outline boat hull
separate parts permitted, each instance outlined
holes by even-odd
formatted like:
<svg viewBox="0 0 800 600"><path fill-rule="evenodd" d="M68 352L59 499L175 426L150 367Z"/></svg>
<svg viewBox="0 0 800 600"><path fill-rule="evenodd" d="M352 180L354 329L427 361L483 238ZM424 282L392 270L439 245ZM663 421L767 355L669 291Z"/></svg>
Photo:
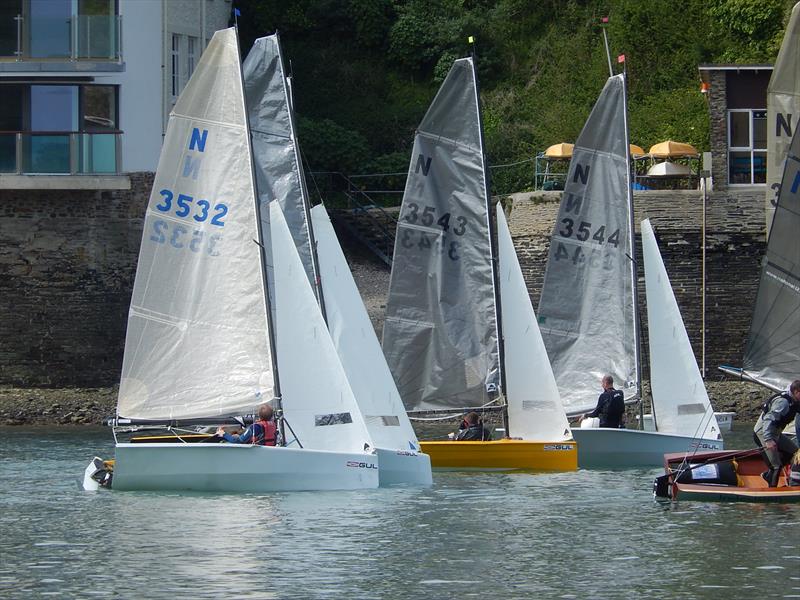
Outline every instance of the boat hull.
<svg viewBox="0 0 800 600"><path fill-rule="evenodd" d="M673 500L728 502L772 502L789 503L800 502L800 486L787 486L785 473L781 475L777 487L770 487L760 475L768 468L759 451L755 450L701 453L692 457L691 465L708 463L719 464L735 460L735 485L732 479L730 484L721 483L683 482L678 481L681 467L684 462L685 454L667 454L664 458L667 485L662 491L664 496Z"/></svg>
<svg viewBox="0 0 800 600"><path fill-rule="evenodd" d="M219 492L255 492L362 489L379 487L379 464L377 455L362 453L349 453L249 445L223 444L180 444L164 443L142 444L120 443L116 446L112 489L119 490L169 490Z"/></svg>
<svg viewBox="0 0 800 600"><path fill-rule="evenodd" d="M417 452L376 448L379 466L379 483L381 487L404 484L411 485L421 485L425 486L432 485L431 460L427 454Z"/></svg>
<svg viewBox="0 0 800 600"><path fill-rule="evenodd" d="M578 445L578 468L619 468L652 466L656 467L664 465L664 455L668 453L681 453L724 449L722 440L709 440L649 431L626 429L598 428L575 428L571 431Z"/></svg>
<svg viewBox="0 0 800 600"><path fill-rule="evenodd" d="M551 472L576 470L578 453L576 443L572 440L560 442L538 442L523 440L504 439L495 441L420 441L422 451L430 456L431 465L434 469L461 470L522 470Z"/></svg>

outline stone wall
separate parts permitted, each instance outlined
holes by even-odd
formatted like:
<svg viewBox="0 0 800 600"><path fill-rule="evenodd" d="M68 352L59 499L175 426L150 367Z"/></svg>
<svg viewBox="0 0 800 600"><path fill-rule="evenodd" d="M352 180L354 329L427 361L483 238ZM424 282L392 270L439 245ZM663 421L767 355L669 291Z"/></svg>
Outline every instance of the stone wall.
<svg viewBox="0 0 800 600"><path fill-rule="evenodd" d="M716 367L722 364L740 365L750 321L760 272L760 261L764 251L764 190L732 193L716 191L708 196L706 207L706 343L705 361L707 376L712 379L718 376ZM660 250L698 362L702 362L702 253L702 197L699 191L670 191L666 192L637 192L635 198L637 232L641 219L650 218L659 240ZM559 192L514 195L510 226L534 308L538 305L550 238L558 210ZM639 260L639 291L645 358L647 354L647 317L642 264ZM641 258L641 240L637 234L637 256Z"/></svg>
<svg viewBox="0 0 800 600"><path fill-rule="evenodd" d="M118 383L127 317L141 235L142 219L152 183L152 174L131 174L130 191L0 190L0 383L29 386L92 386Z"/></svg>
<svg viewBox="0 0 800 600"><path fill-rule="evenodd" d="M152 181L152 174L132 174L130 191L24 191L0 190L0 385L45 386L101 386L118 383L127 315L141 235L142 220ZM715 377L717 364L740 364L753 304L764 245L763 191L729 193L717 191L707 201L707 259L706 364L709 377ZM650 216L659 236L662 253L697 356L701 359L701 237L702 201L698 192L637 192L637 221ZM560 192L541 193L514 196L510 226L535 308L538 302L551 231L556 218ZM643 320L646 328L644 285L640 278Z"/></svg>

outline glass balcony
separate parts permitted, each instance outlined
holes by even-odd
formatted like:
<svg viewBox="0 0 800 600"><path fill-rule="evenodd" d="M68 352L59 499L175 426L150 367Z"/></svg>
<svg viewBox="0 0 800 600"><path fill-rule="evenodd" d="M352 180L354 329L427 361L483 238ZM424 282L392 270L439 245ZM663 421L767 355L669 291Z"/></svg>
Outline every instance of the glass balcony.
<svg viewBox="0 0 800 600"><path fill-rule="evenodd" d="M119 174L121 168L120 151L121 131L106 132L0 132L0 174Z"/></svg>
<svg viewBox="0 0 800 600"><path fill-rule="evenodd" d="M26 18L20 15L10 17L0 14L0 60L33 61L86 61L90 60L103 61L121 61L121 15L84 15L59 18L44 17Z"/></svg>

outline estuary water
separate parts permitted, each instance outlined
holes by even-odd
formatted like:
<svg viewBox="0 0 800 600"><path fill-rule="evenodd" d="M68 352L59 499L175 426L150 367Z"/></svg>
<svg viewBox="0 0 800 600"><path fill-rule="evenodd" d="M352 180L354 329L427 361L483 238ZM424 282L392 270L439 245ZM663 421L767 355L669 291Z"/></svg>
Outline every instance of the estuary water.
<svg viewBox="0 0 800 600"><path fill-rule="evenodd" d="M292 493L241 495L79 491L77 481L93 455L111 457L114 448L108 428L2 428L0 436L0 597L201 598L221 595L252 598L665 598L800 598L800 505L661 503L652 500L651 485L659 470L589 471L555 474L489 474L435 473L433 488L403 487L354 492ZM725 440L728 447L749 447L746 423Z"/></svg>

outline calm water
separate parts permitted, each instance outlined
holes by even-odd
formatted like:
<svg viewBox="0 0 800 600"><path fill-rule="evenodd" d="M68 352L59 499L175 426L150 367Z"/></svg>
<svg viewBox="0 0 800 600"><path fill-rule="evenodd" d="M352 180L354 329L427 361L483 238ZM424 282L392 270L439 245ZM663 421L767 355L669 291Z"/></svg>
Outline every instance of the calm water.
<svg viewBox="0 0 800 600"><path fill-rule="evenodd" d="M658 469L554 474L436 474L432 489L398 488L354 492L300 493L237 496L163 493L81 492L75 484L92 455L110 456L113 447L107 429L30 429L0 428L0 598L67 597L210 597L219 593L254 598L398 598L707 598L800 597L800 545L794 534L800 524L800 505L709 504L701 503L659 504L652 499L651 484Z"/></svg>

